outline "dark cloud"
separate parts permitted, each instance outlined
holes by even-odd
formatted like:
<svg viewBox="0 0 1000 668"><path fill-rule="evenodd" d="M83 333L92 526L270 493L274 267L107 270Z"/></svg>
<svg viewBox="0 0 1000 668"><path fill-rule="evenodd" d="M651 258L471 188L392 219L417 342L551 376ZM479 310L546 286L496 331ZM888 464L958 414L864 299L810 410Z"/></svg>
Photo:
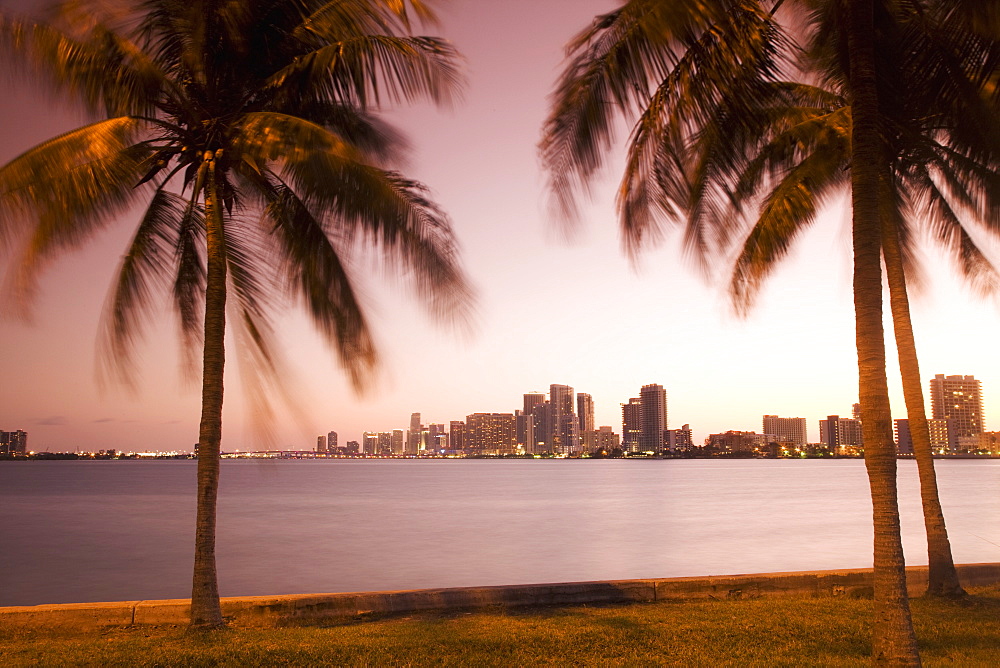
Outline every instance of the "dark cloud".
<svg viewBox="0 0 1000 668"><path fill-rule="evenodd" d="M69 422L65 416L51 416L43 418L36 419L33 424L44 426L58 426L67 425Z"/></svg>

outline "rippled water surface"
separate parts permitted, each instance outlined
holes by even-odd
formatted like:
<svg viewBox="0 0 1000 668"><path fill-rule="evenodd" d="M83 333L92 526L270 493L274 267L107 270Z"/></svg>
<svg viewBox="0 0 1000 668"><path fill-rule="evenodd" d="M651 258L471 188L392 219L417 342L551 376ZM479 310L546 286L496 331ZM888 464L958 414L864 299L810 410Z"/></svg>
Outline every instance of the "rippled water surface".
<svg viewBox="0 0 1000 668"><path fill-rule="evenodd" d="M224 461L219 510L218 558L222 596L376 590L864 567L871 565L870 505L864 463L859 460L581 460L436 460ZM56 462L0 462L0 545L5 562L0 571L0 605L190 597L196 462L188 461ZM956 562L1000 561L1000 460L941 460L936 465ZM904 541L908 563L927 563L914 464L906 460L899 469Z"/></svg>

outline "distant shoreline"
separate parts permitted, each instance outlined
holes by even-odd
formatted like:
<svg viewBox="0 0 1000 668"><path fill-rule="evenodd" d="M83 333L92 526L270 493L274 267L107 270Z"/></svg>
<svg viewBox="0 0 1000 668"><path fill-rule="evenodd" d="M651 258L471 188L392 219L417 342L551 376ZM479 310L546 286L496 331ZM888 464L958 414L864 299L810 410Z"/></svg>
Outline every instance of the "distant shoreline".
<svg viewBox="0 0 1000 668"><path fill-rule="evenodd" d="M330 455L306 451L269 451L265 452L242 452L222 453L222 459L264 460L351 461L378 460L614 460L644 461L657 460L677 461L686 460L849 460L864 460L863 455L766 456L738 454L720 454L702 455L692 454L668 456L656 455L608 456L498 455ZM84 453L59 453L42 452L26 455L0 455L0 461L160 461L197 460L196 456L189 454L172 454L132 453L111 455ZM981 454L960 453L932 455L935 460L985 460L1000 459L1000 454ZM912 455L900 454L896 458L903 461L915 459Z"/></svg>

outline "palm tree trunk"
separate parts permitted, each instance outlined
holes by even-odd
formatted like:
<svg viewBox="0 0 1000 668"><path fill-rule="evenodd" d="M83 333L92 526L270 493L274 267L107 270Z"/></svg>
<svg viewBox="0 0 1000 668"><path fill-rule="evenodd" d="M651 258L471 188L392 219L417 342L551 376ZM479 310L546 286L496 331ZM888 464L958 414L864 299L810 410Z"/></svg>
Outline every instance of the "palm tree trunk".
<svg viewBox="0 0 1000 668"><path fill-rule="evenodd" d="M205 204L207 255L207 282L206 289L202 405L198 448L196 533L191 611L191 627L218 628L223 625L217 579L215 552L217 495L219 480L225 350L226 261L223 235L222 214L218 199L215 178L214 158L206 155L207 173L205 191Z"/></svg>
<svg viewBox="0 0 1000 668"><path fill-rule="evenodd" d="M960 597L965 595L955 567L937 486L915 343L910 315L905 276L900 250L898 231L883 217L883 251L888 279L892 317L910 433L912 438L914 457L917 463L923 513L928 550L928 584L927 595L943 597Z"/></svg>
<svg viewBox="0 0 1000 668"><path fill-rule="evenodd" d="M908 604L904 556L902 548L896 488L896 467L887 384L883 325L879 191L880 166L883 162L879 131L877 82L875 74L873 0L851 0L848 4L848 49L850 61L850 88L852 111L852 189L855 311L859 377L859 397L861 402L866 463L873 505L875 622L873 632L873 660L876 665L919 666L920 662Z"/></svg>

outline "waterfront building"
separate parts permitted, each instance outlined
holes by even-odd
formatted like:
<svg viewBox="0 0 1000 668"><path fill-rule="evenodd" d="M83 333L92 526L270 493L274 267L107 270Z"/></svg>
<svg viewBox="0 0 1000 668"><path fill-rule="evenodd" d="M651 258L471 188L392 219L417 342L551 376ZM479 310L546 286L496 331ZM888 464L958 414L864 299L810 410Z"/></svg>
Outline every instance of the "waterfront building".
<svg viewBox="0 0 1000 668"><path fill-rule="evenodd" d="M635 453L639 452L640 438L642 432L641 411L641 398L630 398L627 404L622 404L622 447L625 452L631 453Z"/></svg>
<svg viewBox="0 0 1000 668"><path fill-rule="evenodd" d="M22 430L16 430L14 431L0 431L0 454L27 454L27 433Z"/></svg>
<svg viewBox="0 0 1000 668"><path fill-rule="evenodd" d="M760 452L768 446L769 435L743 431L731 430L723 433L711 434L704 440L707 447L719 453L745 455Z"/></svg>
<svg viewBox="0 0 1000 668"><path fill-rule="evenodd" d="M1000 432L996 431L984 431L978 435L978 451L984 453L989 453L995 455L1000 454Z"/></svg>
<svg viewBox="0 0 1000 668"><path fill-rule="evenodd" d="M978 448L978 435L984 431L981 383L971 375L951 375L937 374L930 382L932 413L934 418L948 420L949 448L954 451Z"/></svg>
<svg viewBox="0 0 1000 668"><path fill-rule="evenodd" d="M348 440L344 449L344 454L350 455L354 455L359 454L361 450L359 442L354 440Z"/></svg>
<svg viewBox="0 0 1000 668"><path fill-rule="evenodd" d="M370 455L378 454L378 432L364 432L362 436L362 449L363 454Z"/></svg>
<svg viewBox="0 0 1000 668"><path fill-rule="evenodd" d="M641 430L639 438L639 451L659 453L666 449L667 413L666 393L662 385L656 384L649 384L642 387L640 393L640 414Z"/></svg>
<svg viewBox="0 0 1000 668"><path fill-rule="evenodd" d="M534 444L534 439L529 436L529 430L542 435L538 430L538 422L541 421L540 410L546 405L546 394L538 392L532 392L523 394L523 403L520 417L517 424L517 442L524 447L527 452L531 452Z"/></svg>
<svg viewBox="0 0 1000 668"><path fill-rule="evenodd" d="M327 437L322 435L317 437L317 441L316 452L321 453L327 452Z"/></svg>
<svg viewBox="0 0 1000 668"><path fill-rule="evenodd" d="M819 420L820 442L839 454L857 454L863 446L863 441L861 425L861 420L854 418L842 418L837 415L829 415L826 420Z"/></svg>
<svg viewBox="0 0 1000 668"><path fill-rule="evenodd" d="M930 446L933 453L941 454L949 451L947 420L931 418L927 420L930 439ZM913 454L913 449L912 437L908 419L895 419L894 424L894 435L898 454Z"/></svg>
<svg viewBox="0 0 1000 668"><path fill-rule="evenodd" d="M432 423L427 426L427 433L425 450L438 453L448 449L448 443L446 426L442 423Z"/></svg>
<svg viewBox="0 0 1000 668"><path fill-rule="evenodd" d="M338 448L338 434L334 431L330 431L327 435L327 452L336 452Z"/></svg>
<svg viewBox="0 0 1000 668"><path fill-rule="evenodd" d="M574 389L568 385L551 384L549 398L549 428L548 449L555 454L572 454L580 451L579 422L574 409Z"/></svg>
<svg viewBox="0 0 1000 668"><path fill-rule="evenodd" d="M539 454L552 451L548 443L551 436L550 421L550 402L544 399L540 402L533 403L525 416L525 452L532 454Z"/></svg>
<svg viewBox="0 0 1000 668"><path fill-rule="evenodd" d="M377 440L376 453L380 455L388 455L393 454L392 449L392 431L377 432Z"/></svg>
<svg viewBox="0 0 1000 668"><path fill-rule="evenodd" d="M592 396L587 393L577 393L577 414L579 422L579 432L582 434L586 432L595 430L594 423L594 405Z"/></svg>
<svg viewBox="0 0 1000 668"><path fill-rule="evenodd" d="M510 454L515 452L516 448L515 420L513 413L474 413L466 417L465 430L466 452L470 454Z"/></svg>
<svg viewBox="0 0 1000 668"><path fill-rule="evenodd" d="M391 431L391 452L395 455L403 454L405 451L405 431L400 429L396 429Z"/></svg>
<svg viewBox="0 0 1000 668"><path fill-rule="evenodd" d="M423 429L421 421L421 413L411 413L410 424L407 437L407 442L405 450L407 454L415 454L422 449L421 438Z"/></svg>
<svg viewBox="0 0 1000 668"><path fill-rule="evenodd" d="M780 417L776 415L764 415L762 422L762 433L773 436L776 442L791 443L798 447L805 446L808 441L807 436L807 423L806 418L795 417L791 418Z"/></svg>
<svg viewBox="0 0 1000 668"><path fill-rule="evenodd" d="M685 449L694 447L691 428L689 424L684 424L680 429L668 429L666 433L667 435L667 446L672 453L678 449Z"/></svg>
<svg viewBox="0 0 1000 668"><path fill-rule="evenodd" d="M466 425L464 421L450 421L449 440L451 450L461 452L467 448L465 434L465 429Z"/></svg>
<svg viewBox="0 0 1000 668"><path fill-rule="evenodd" d="M621 444L619 434L614 433L611 426L601 426L597 429L583 432L583 447L585 452L599 452L610 453L621 448Z"/></svg>

